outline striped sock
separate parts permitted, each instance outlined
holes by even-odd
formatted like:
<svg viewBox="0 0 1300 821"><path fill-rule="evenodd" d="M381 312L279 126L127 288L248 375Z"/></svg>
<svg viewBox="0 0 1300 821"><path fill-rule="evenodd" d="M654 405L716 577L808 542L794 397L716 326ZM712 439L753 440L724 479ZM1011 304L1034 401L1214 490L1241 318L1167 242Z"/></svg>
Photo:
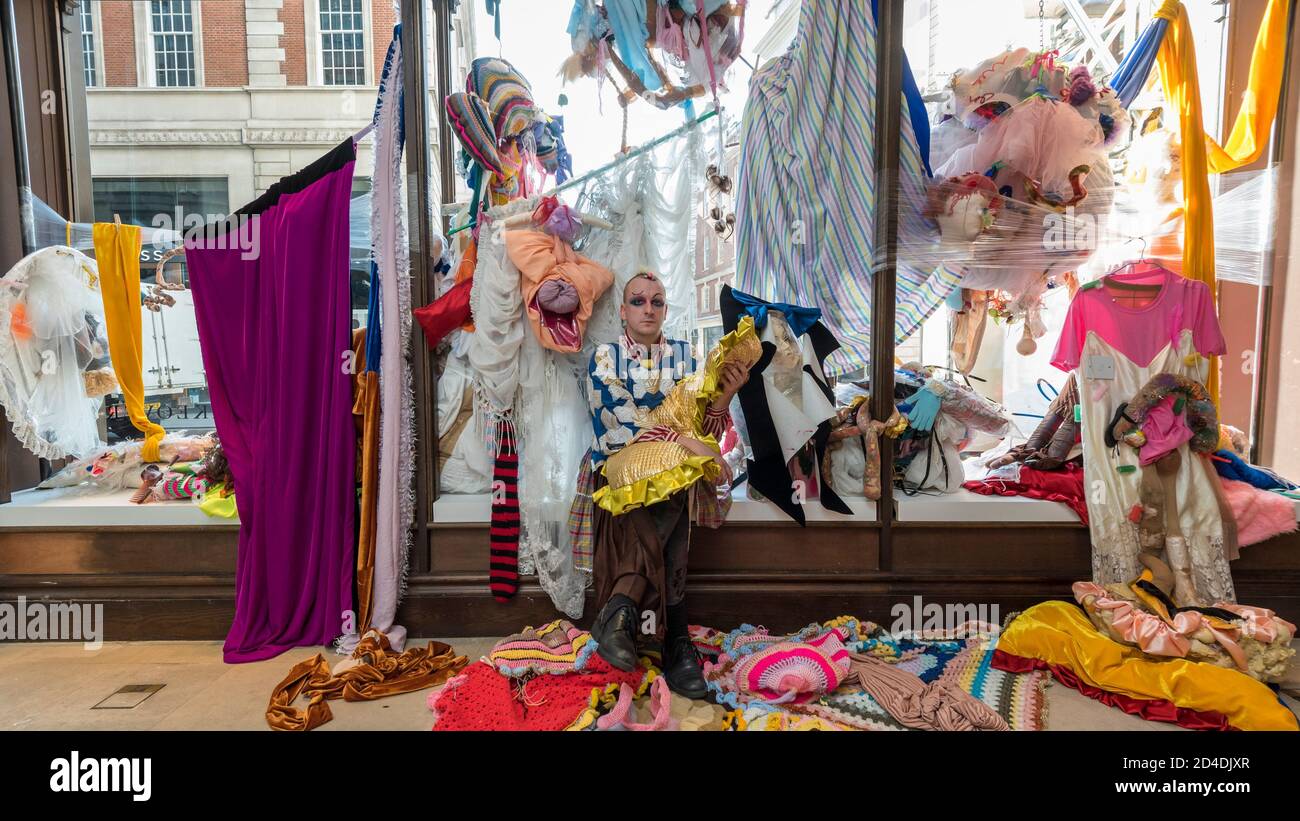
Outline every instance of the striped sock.
<svg viewBox="0 0 1300 821"><path fill-rule="evenodd" d="M518 498L518 460L513 423L505 421L499 427L498 451L493 470L492 492L493 496L490 529L490 588L496 601L505 602L513 598L518 588L518 550L520 531L520 516Z"/></svg>

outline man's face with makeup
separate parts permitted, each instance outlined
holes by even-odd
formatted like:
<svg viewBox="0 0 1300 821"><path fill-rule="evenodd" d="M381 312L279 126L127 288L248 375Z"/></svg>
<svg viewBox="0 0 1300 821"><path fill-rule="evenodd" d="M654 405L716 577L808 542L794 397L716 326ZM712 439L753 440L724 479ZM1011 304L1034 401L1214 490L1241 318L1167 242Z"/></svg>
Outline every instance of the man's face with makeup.
<svg viewBox="0 0 1300 821"><path fill-rule="evenodd" d="M620 308L620 317L625 323L629 334L636 340L647 344L657 341L666 317L665 291L661 282L643 277L636 277L625 286L623 302Z"/></svg>

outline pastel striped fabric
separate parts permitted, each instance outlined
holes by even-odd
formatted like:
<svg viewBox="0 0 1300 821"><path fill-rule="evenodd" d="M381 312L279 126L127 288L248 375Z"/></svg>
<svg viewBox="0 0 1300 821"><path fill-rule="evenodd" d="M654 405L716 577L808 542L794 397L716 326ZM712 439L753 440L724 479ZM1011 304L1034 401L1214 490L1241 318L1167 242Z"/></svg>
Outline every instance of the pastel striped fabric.
<svg viewBox="0 0 1300 821"><path fill-rule="evenodd" d="M589 632L581 630L568 621L561 619L534 629L530 627L499 642L489 654L490 661L504 676L519 677L535 674L562 675L575 672L583 672L596 646Z"/></svg>
<svg viewBox="0 0 1300 821"><path fill-rule="evenodd" d="M841 373L868 366L870 359L876 183L874 172L875 154L876 24L868 3L804 0L797 37L789 51L754 73L742 125L742 143L737 192L737 288L766 300L820 307L824 322L844 347L828 361L828 372ZM907 234L910 242L938 242L935 226L922 218L926 175L907 99L903 98L899 234ZM941 301L945 279L931 280L929 269L899 266L897 283L900 305L906 305L895 335L905 339Z"/></svg>

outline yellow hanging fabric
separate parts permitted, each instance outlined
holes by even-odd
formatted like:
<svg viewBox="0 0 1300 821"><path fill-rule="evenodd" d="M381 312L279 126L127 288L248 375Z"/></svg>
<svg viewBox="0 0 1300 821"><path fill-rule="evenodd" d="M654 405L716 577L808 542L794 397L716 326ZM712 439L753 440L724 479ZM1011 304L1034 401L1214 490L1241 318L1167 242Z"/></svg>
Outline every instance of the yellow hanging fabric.
<svg viewBox="0 0 1300 821"><path fill-rule="evenodd" d="M1190 279L1206 282L1217 305L1213 212L1208 180L1207 137L1204 130L1194 44L1190 22L1186 9L1179 0L1166 0L1154 16L1170 21L1156 59L1165 97L1170 106L1178 112L1182 147L1182 173L1184 204L1184 241L1182 274ZM1216 406L1219 402L1219 357L1211 357L1207 389Z"/></svg>
<svg viewBox="0 0 1300 821"><path fill-rule="evenodd" d="M1226 173L1253 162L1260 157L1268 143L1279 103L1287 46L1288 17L1291 3L1287 0L1270 0L1260 25L1251 59L1247 87L1226 146L1221 147L1212 138L1207 141L1209 168L1212 173Z"/></svg>
<svg viewBox="0 0 1300 821"><path fill-rule="evenodd" d="M141 455L145 462L159 462L159 444L165 433L161 426L148 420L145 410L142 365L142 323L139 262L142 245L141 227L112 223L94 223L93 228L93 242L103 298L111 358L131 423L146 436Z"/></svg>

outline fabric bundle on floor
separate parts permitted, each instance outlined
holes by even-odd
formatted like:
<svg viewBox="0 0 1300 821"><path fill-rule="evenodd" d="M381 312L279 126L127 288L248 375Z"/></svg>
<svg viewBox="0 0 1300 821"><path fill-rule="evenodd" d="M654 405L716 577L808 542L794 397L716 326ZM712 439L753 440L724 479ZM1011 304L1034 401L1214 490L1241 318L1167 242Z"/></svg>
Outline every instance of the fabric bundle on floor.
<svg viewBox="0 0 1300 821"><path fill-rule="evenodd" d="M351 138L306 168L272 186L267 193L228 219L185 241L204 364L216 426L235 481L240 521L235 616L223 650L227 663L272 658L290 647L327 644L344 632L345 613L353 609L356 491L352 375L342 366L352 346L349 259L349 206L356 152Z"/></svg>
<svg viewBox="0 0 1300 821"><path fill-rule="evenodd" d="M568 730L575 731L717 731L724 730L725 710L718 705L690 699L670 692L664 678L647 674L640 687L634 688L629 685L611 685L604 690L593 693L590 706Z"/></svg>
<svg viewBox="0 0 1300 821"><path fill-rule="evenodd" d="M499 642L489 654L488 658L503 675L520 677L531 674L551 674L558 675L584 671L596 648L589 632L581 630L568 621L561 619L537 628L530 627Z"/></svg>
<svg viewBox="0 0 1300 821"><path fill-rule="evenodd" d="M746 625L721 637L699 630L692 635L707 657L715 649L717 661L705 662L706 679L717 700L734 711L728 716L733 729L840 729L875 730L934 729L1043 729L1045 672L1021 676L989 669L996 626L971 623L955 631L896 640L880 626L844 616L821 625L813 625L787 637L771 637L765 630ZM830 633L847 636L848 673L841 684L811 700L780 702L764 700L737 679L746 657L782 643L816 641Z"/></svg>
<svg viewBox="0 0 1300 821"><path fill-rule="evenodd" d="M1082 610L1073 604L1053 601L1034 606L1015 618L1001 636L993 663L997 669L1014 672L1048 669L1059 682L1099 701L1149 720L1173 723L1192 729L1298 730L1297 719L1268 686L1235 669L1177 658L1152 659L1139 648L1119 643L1099 633Z"/></svg>
<svg viewBox="0 0 1300 821"><path fill-rule="evenodd" d="M593 691L603 690L610 685L626 684L637 688L647 673L645 667L626 672L615 669L598 656L592 656L584 671L563 675L543 675L525 678L512 678L501 674L488 661L480 661L470 665L438 692L429 695L429 706L434 714L433 729L437 731L461 730L560 731L575 723L589 706Z"/></svg>
<svg viewBox="0 0 1300 821"><path fill-rule="evenodd" d="M333 719L327 700L366 701L432 687L443 683L468 663L466 656L457 656L449 645L432 641L424 648L411 648L399 654L393 652L386 636L376 631L370 631L360 641L352 657L339 663L333 674L321 654L295 665L273 692L266 713L267 721L272 730L293 731L308 731ZM306 696L310 701L305 710L292 706L299 696Z"/></svg>

